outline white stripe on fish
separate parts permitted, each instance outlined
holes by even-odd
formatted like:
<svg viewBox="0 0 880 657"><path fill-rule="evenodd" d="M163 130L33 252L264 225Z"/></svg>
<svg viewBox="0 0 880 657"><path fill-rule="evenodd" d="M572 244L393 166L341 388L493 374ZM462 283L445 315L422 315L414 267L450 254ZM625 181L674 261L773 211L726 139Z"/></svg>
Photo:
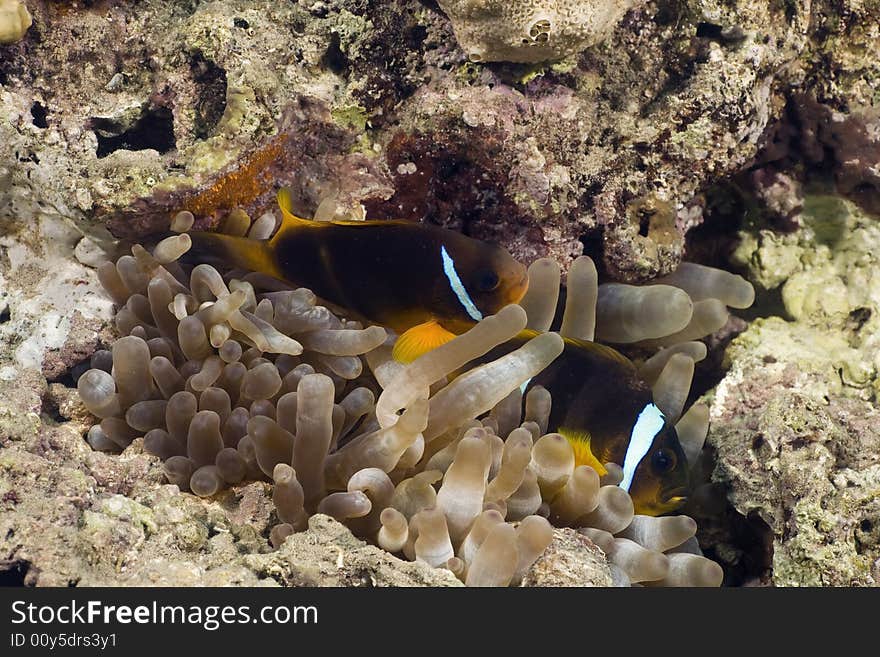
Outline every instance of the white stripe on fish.
<svg viewBox="0 0 880 657"><path fill-rule="evenodd" d="M483 320L483 316L470 297L457 272L453 261L446 250L445 246L441 246L441 254L444 272L454 292L470 317L475 321Z"/></svg>
<svg viewBox="0 0 880 657"><path fill-rule="evenodd" d="M632 431L623 466L623 478L619 485L622 489L629 491L637 467L649 450L657 434L663 429L665 422L664 416L658 407L653 404L648 404L641 412L637 419Z"/></svg>

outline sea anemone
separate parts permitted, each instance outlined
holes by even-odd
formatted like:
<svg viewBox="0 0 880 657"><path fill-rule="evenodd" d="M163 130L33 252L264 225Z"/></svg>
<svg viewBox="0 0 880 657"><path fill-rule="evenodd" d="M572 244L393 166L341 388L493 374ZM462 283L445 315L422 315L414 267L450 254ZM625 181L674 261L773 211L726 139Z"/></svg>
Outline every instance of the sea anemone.
<svg viewBox="0 0 880 657"><path fill-rule="evenodd" d="M206 497L246 480L271 480L278 521L269 538L276 547L290 534L306 529L310 514L325 513L390 552L451 570L469 586L517 585L554 538L554 527L573 527L605 551L618 584L720 585L722 569L701 554L695 540L696 522L684 516L654 518L634 514L633 501L621 487L621 467L607 463L605 476L576 461L570 442L547 428L552 400L548 391L536 385L524 397L521 388L563 352L563 337L550 330L559 292L559 267L542 259L530 267L530 290L520 305L507 306L448 343L404 366L391 358L395 335L378 326L364 326L325 306L306 288L291 289L259 273L225 272L200 263L187 273L177 260L189 249L192 215L184 211L171 224L178 233L161 241L151 252L136 244L130 254L99 268L100 280L119 308L114 323L123 337L91 357L91 368L79 377L78 390L88 410L102 420L88 431L87 441L97 450L120 451L142 435L145 450L162 460L166 478L182 490ZM655 401L672 419L681 416L696 361L705 356L705 346L693 340L719 328L729 306L751 302L741 278L687 266L658 285L639 287L610 284L599 286L592 261L582 256L571 269L561 335L587 340L599 336L612 343L634 343L655 353L640 363L640 373L653 388ZM695 405L676 424L687 457L700 453L709 420L704 406ZM468 369L467 365L527 328L540 334L499 358ZM250 226L250 236L268 237L275 224L267 218ZM247 218L236 215L235 221L239 235L247 231ZM709 301L714 305L705 316L696 309Z"/></svg>

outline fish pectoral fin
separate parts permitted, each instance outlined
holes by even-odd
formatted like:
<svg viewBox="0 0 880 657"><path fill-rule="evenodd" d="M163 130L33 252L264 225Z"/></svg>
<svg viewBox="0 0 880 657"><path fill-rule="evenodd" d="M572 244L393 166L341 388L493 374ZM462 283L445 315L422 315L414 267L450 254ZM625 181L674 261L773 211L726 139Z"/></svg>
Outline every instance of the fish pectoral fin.
<svg viewBox="0 0 880 657"><path fill-rule="evenodd" d="M433 320L410 328L397 339L392 352L392 356L396 361L406 364L415 360L420 356L431 351L455 338L455 334L442 327L438 322Z"/></svg>
<svg viewBox="0 0 880 657"><path fill-rule="evenodd" d="M607 475L607 470L604 466L593 454L590 447L591 439L589 432L579 431L565 428L561 428L557 431L570 442L573 448L575 459L575 467L582 465L586 465L592 468L601 476Z"/></svg>

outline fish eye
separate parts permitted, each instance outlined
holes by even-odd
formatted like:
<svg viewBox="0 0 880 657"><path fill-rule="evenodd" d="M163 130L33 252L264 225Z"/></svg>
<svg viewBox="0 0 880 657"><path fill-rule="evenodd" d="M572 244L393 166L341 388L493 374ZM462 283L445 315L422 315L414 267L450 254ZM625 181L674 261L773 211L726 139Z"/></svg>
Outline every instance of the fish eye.
<svg viewBox="0 0 880 657"><path fill-rule="evenodd" d="M652 469L659 474L664 474L669 472L677 465L677 459L675 453L671 450L667 448L661 448L652 455L651 462Z"/></svg>
<svg viewBox="0 0 880 657"><path fill-rule="evenodd" d="M498 286L500 282L498 275L493 270L486 270L479 273L477 277L477 287L480 292L489 292L495 290Z"/></svg>

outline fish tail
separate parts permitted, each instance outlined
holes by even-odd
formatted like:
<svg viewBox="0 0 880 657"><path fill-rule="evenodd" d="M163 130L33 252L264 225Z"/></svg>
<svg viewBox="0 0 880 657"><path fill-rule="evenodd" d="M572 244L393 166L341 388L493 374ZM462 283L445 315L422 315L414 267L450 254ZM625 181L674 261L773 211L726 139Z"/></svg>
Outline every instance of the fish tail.
<svg viewBox="0 0 880 657"><path fill-rule="evenodd" d="M268 242L210 232L190 232L192 246L185 259L194 263L211 265L224 269L237 268L261 272L273 277L283 279L284 277L279 267L272 248Z"/></svg>

